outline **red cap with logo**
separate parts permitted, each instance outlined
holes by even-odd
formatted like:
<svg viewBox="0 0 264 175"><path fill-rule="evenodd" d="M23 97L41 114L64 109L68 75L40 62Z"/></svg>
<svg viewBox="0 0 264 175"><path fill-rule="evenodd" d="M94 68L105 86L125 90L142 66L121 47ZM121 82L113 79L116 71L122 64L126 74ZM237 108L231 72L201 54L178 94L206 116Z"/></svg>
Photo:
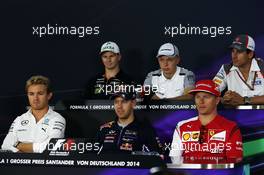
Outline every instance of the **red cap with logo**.
<svg viewBox="0 0 264 175"><path fill-rule="evenodd" d="M219 91L217 85L213 82L215 81L209 80L201 80L197 82L196 81L195 88L189 91L190 94L195 94L197 92L206 92L214 95L219 97L220 95L221 97L221 92Z"/></svg>

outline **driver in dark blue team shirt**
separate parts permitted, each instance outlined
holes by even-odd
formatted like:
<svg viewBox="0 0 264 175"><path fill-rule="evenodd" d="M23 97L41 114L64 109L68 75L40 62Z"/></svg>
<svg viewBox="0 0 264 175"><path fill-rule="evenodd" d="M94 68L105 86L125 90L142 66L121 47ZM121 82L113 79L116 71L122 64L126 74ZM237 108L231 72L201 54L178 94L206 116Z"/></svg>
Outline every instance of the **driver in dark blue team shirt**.
<svg viewBox="0 0 264 175"><path fill-rule="evenodd" d="M101 126L97 138L100 143L102 147L101 152L106 153L111 153L115 152L124 153L130 153L134 151L153 152L162 153L162 146L156 134L154 129L149 122L138 121L140 120L134 115L134 108L136 104L135 96L137 96L133 93L120 92L113 95L111 99L114 99L114 106L115 112L117 116L115 120L107 123Z"/></svg>

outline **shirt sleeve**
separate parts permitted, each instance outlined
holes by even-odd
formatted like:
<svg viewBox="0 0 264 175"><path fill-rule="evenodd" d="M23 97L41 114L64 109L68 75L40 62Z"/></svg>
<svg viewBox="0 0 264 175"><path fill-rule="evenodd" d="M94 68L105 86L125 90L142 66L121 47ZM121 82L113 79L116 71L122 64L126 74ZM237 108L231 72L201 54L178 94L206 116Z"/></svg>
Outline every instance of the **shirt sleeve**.
<svg viewBox="0 0 264 175"><path fill-rule="evenodd" d="M104 135L104 130L103 126L100 126L100 129L97 131L96 136L96 141L100 143L101 146L103 144L105 133Z"/></svg>
<svg viewBox="0 0 264 175"><path fill-rule="evenodd" d="M33 152L40 153L41 153L45 150L47 145L49 142L51 138L64 138L64 134L66 125L66 122L64 118L60 116L61 117L56 117L51 123L48 133L48 136L44 141L40 142L33 143Z"/></svg>
<svg viewBox="0 0 264 175"><path fill-rule="evenodd" d="M147 86L152 86L152 73L150 73L152 72L148 73L146 77L144 82L144 86L149 85Z"/></svg>
<svg viewBox="0 0 264 175"><path fill-rule="evenodd" d="M16 136L17 125L19 122L19 117L17 117L13 122L11 125L7 135L6 136L1 147L4 150L8 150L14 152L18 152L18 150L15 146L15 145L18 141L17 134Z"/></svg>
<svg viewBox="0 0 264 175"><path fill-rule="evenodd" d="M147 151L153 151L157 152L161 154L163 154L163 147L158 136L157 135L155 129L150 125L152 124L146 124L145 128L144 126L145 131L143 131L145 135L145 143L143 143L149 150Z"/></svg>
<svg viewBox="0 0 264 175"><path fill-rule="evenodd" d="M183 160L182 156L183 152L183 147L180 135L180 130L178 126L177 126L174 132L173 137L172 143L171 145L171 149L169 155L171 158L173 164L181 164Z"/></svg>
<svg viewBox="0 0 264 175"><path fill-rule="evenodd" d="M224 65L222 65L220 69L216 75L213 79L213 80L217 85L220 91L222 92L227 87L226 74L224 69Z"/></svg>
<svg viewBox="0 0 264 175"><path fill-rule="evenodd" d="M226 146L226 154L228 161L234 162L238 162L242 160L243 156L243 150L242 137L239 128L235 125L230 134L229 140Z"/></svg>
<svg viewBox="0 0 264 175"><path fill-rule="evenodd" d="M184 88L193 88L195 85L195 76L193 72L192 71L188 71L186 74L186 76L184 78Z"/></svg>
<svg viewBox="0 0 264 175"><path fill-rule="evenodd" d="M153 75L152 76L153 72L151 72L149 73L148 74L145 79L144 83L143 87L144 85L144 101L147 102L151 100L151 98L155 93L153 91L153 87L152 89L153 85L152 83Z"/></svg>

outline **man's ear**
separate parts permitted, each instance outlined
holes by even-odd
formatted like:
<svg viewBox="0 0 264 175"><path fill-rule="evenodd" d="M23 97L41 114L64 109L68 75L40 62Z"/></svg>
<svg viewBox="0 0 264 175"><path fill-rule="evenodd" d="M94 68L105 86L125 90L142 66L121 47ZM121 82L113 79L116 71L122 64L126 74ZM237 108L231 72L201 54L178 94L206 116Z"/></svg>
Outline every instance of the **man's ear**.
<svg viewBox="0 0 264 175"><path fill-rule="evenodd" d="M132 103L135 108L136 104L136 99L135 99L131 101L133 102Z"/></svg>
<svg viewBox="0 0 264 175"><path fill-rule="evenodd" d="M249 58L253 58L254 54L253 50L252 52L251 50L248 54Z"/></svg>
<svg viewBox="0 0 264 175"><path fill-rule="evenodd" d="M180 56L176 56L176 63L179 64L181 59L180 60Z"/></svg>
<svg viewBox="0 0 264 175"><path fill-rule="evenodd" d="M221 101L221 97L216 97L217 102L217 106Z"/></svg>
<svg viewBox="0 0 264 175"><path fill-rule="evenodd" d="M118 56L118 60L121 61L122 56L119 52Z"/></svg>
<svg viewBox="0 0 264 175"><path fill-rule="evenodd" d="M52 98L53 94L54 93L50 92L48 94L48 100L50 100Z"/></svg>

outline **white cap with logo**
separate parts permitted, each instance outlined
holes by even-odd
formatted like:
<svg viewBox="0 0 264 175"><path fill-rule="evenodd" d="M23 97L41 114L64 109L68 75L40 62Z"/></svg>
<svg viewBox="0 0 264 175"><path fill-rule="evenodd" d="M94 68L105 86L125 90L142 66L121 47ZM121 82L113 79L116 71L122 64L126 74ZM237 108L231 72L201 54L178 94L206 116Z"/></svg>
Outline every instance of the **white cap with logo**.
<svg viewBox="0 0 264 175"><path fill-rule="evenodd" d="M102 54L104 52L108 51L118 54L116 53L120 53L119 47L118 46L115 42L109 41L105 43L101 46L100 54Z"/></svg>
<svg viewBox="0 0 264 175"><path fill-rule="evenodd" d="M163 56L174 57L178 55L179 57L179 51L178 49L174 44L170 43L166 43L161 46L160 47L158 51L158 53L156 57L159 58L157 57Z"/></svg>

